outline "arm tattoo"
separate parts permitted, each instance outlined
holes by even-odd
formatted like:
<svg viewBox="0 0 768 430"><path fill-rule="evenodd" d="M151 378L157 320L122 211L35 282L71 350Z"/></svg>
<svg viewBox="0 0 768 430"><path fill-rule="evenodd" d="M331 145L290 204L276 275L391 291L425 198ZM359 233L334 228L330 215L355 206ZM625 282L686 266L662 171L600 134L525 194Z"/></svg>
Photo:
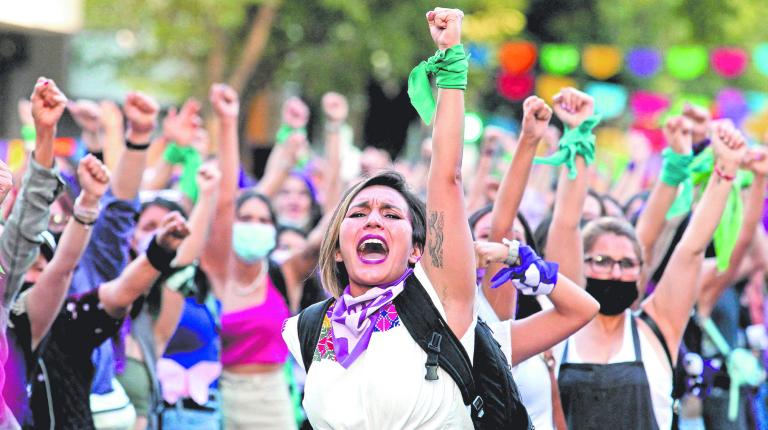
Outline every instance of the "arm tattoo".
<svg viewBox="0 0 768 430"><path fill-rule="evenodd" d="M432 265L437 268L442 268L443 264L444 218L444 212L432 211L429 213L428 222L429 235L428 248Z"/></svg>

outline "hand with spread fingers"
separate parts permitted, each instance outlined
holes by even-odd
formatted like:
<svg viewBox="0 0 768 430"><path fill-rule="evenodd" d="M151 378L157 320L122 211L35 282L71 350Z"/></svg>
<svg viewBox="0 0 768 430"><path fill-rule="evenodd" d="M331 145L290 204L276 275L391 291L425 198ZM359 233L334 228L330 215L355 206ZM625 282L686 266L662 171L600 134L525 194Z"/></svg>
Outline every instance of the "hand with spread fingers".
<svg viewBox="0 0 768 430"><path fill-rule="evenodd" d="M202 126L202 119L199 114L201 109L201 105L194 97L187 100L179 111L174 107L170 108L163 122L163 136L169 141L174 142L180 146L188 146L194 142L198 136L198 132Z"/></svg>

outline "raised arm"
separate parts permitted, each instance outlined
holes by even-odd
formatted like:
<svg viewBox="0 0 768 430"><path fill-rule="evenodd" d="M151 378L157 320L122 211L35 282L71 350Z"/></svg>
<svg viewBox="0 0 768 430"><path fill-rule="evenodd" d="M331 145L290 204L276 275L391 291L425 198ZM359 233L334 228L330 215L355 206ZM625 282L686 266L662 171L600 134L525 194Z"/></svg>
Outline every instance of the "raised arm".
<svg viewBox="0 0 768 430"><path fill-rule="evenodd" d="M658 324L674 355L690 316L690 312L699 295L700 287L700 273L705 251L714 234L733 186L733 180L746 153L746 146L743 136L728 122L716 122L713 127L712 144L716 159L712 175L687 229L672 255L665 271L656 289L643 304L643 308Z"/></svg>
<svg viewBox="0 0 768 430"><path fill-rule="evenodd" d="M190 234L179 247L174 266L181 267L191 264L201 256L207 240L218 197L221 174L216 165L212 163L207 163L198 170L197 182L200 193L200 197L190 215L189 222Z"/></svg>
<svg viewBox="0 0 768 430"><path fill-rule="evenodd" d="M508 276L493 282L497 285L504 282L504 286L497 289L508 289L528 295L546 295L555 307L545 310L523 319L509 322L512 347L511 365L515 365L560 343L589 322L599 312L599 303L582 288L564 276L557 273L557 264L544 262L527 246L520 245L517 251L511 252L518 256L512 266L503 269L498 276ZM491 262L496 265L510 263L510 243L484 242L476 242L475 246L479 266L490 266Z"/></svg>
<svg viewBox="0 0 768 430"><path fill-rule="evenodd" d="M169 273L171 269L171 263L176 254L176 250L184 239L189 235L189 230L182 216L177 212L171 212L165 217L157 235L146 252L131 262L117 279L101 285L98 294L105 311L113 318L122 318L136 299L143 294L150 288L161 273Z"/></svg>
<svg viewBox="0 0 768 430"><path fill-rule="evenodd" d="M107 189L109 182L109 173L105 166L94 156L89 154L81 160L78 169L78 178L82 190L75 204L74 215L70 219L62 235L53 258L40 275L35 285L25 296L25 307L29 316L33 351L48 331L56 318L67 294L73 273L90 239L92 226L99 214L99 201Z"/></svg>
<svg viewBox="0 0 768 430"><path fill-rule="evenodd" d="M118 200L132 200L137 196L146 164L146 152L151 142L152 134L156 126L159 108L157 102L145 94L134 92L127 95L124 106L124 113L128 123L128 128L126 132L126 147L119 160L115 172L115 176L112 186L112 193Z"/></svg>
<svg viewBox="0 0 768 430"><path fill-rule="evenodd" d="M30 159L20 192L15 202L0 239L0 263L4 272L5 288L3 292L3 304L8 305L14 300L26 272L36 259L41 241L40 234L48 228L50 212L50 205L62 189L63 183L54 170L53 140L56 134L57 124L65 108L67 99L52 80L40 78L35 85L31 98L36 137L34 156ZM7 174L2 174L3 182L0 188L0 193L7 195L10 186Z"/></svg>
<svg viewBox="0 0 768 430"><path fill-rule="evenodd" d="M754 174L754 179L747 196L743 222L727 268L724 272L717 272L716 266L711 268L714 274L710 281L702 284L702 288L697 307L698 314L704 317L709 316L718 299L725 289L738 279L740 268L746 257L749 247L756 242L758 237L756 230L761 220L765 206L766 188L766 175L768 175L768 150L764 147L750 148L747 158L747 165Z"/></svg>
<svg viewBox="0 0 768 430"><path fill-rule="evenodd" d="M488 182L492 172L494 163L502 147L501 142L504 136L504 132L494 127L487 127L484 133L478 160L471 178L467 179L470 181L469 192L467 195L467 212L472 213L488 204L487 190Z"/></svg>
<svg viewBox="0 0 768 430"><path fill-rule="evenodd" d="M448 325L458 337L462 337L473 320L474 301L476 292L475 279L474 251L466 213L461 174L463 139L464 93L462 89L439 88L433 131L433 154L430 166L427 189L427 213L426 256L422 259L426 273L433 284L446 311ZM463 49L460 45L461 22L464 14L455 9L437 8L427 14L430 31L440 50ZM438 72L438 87L440 87L440 72ZM462 61L466 62L461 51Z"/></svg>
<svg viewBox="0 0 768 430"><path fill-rule="evenodd" d="M668 120L664 130L665 135L670 147L664 151L663 156L664 160L660 179L656 181L645 207L637 223L637 236L641 245L643 260L649 267L653 257L654 246L666 223L667 214L678 194L679 185L688 178L687 168L692 160L692 124L686 117L673 117Z"/></svg>
<svg viewBox="0 0 768 430"><path fill-rule="evenodd" d="M339 93L329 92L324 95L322 100L323 110L325 117L325 156L327 163L327 170L324 188L323 213L331 213L341 197L343 185L341 178L341 149L343 133L345 128L351 130L346 124L349 110L347 99Z"/></svg>
<svg viewBox="0 0 768 430"><path fill-rule="evenodd" d="M240 163L238 143L237 124L239 112L239 101L237 93L231 88L224 84L214 84L210 91L210 99L218 121L218 155L219 169L221 173L219 196L209 238L206 244L203 256L203 263L207 274L215 281L220 281L225 278L232 253L232 230L235 214L235 201L238 190L238 178Z"/></svg>
<svg viewBox="0 0 768 430"><path fill-rule="evenodd" d="M503 178L493 206L491 221L490 241L500 243L504 237L510 239L509 233L517 216L518 211L531 169L537 146L548 126L552 111L541 98L533 96L526 99L523 105L524 110L521 133L513 159ZM513 288L490 288L490 278L502 268L501 263L492 263L489 267L483 280L483 293L500 319L513 319L516 308L517 291Z"/></svg>
<svg viewBox="0 0 768 430"><path fill-rule="evenodd" d="M544 253L547 260L558 263L562 274L580 285L584 285L583 264L583 245L580 224L585 200L587 196L589 177L593 169L587 167L584 157L580 155L575 155L575 166L578 175L573 179L568 178L568 169L562 169L558 183L553 218L547 236L547 246ZM566 88L555 96L553 105L555 113L565 125L572 129L577 128L594 113L594 101L589 95L571 88Z"/></svg>

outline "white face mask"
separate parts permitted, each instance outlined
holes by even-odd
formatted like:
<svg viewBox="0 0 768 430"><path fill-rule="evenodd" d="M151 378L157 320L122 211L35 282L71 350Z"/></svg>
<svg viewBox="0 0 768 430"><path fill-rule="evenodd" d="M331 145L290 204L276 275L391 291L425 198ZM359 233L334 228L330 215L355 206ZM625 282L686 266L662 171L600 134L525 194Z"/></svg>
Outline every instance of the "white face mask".
<svg viewBox="0 0 768 430"><path fill-rule="evenodd" d="M254 263L259 260L265 258L275 246L276 242L276 230L274 226L270 224L247 222L236 222L233 226L232 235L233 233L232 242L234 251L240 259L247 263Z"/></svg>

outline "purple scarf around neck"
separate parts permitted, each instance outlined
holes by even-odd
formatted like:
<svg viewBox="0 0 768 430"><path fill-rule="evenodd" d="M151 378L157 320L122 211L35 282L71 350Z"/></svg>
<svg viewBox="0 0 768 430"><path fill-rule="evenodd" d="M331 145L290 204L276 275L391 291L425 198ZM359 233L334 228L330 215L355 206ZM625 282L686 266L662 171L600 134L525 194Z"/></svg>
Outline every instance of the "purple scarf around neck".
<svg viewBox="0 0 768 430"><path fill-rule="evenodd" d="M413 269L408 268L401 277L391 283L374 287L357 297L351 297L349 284L334 306L331 318L331 333L337 362L346 369L367 349L376 322L374 319L380 309L392 302L404 289L406 279L413 273Z"/></svg>

